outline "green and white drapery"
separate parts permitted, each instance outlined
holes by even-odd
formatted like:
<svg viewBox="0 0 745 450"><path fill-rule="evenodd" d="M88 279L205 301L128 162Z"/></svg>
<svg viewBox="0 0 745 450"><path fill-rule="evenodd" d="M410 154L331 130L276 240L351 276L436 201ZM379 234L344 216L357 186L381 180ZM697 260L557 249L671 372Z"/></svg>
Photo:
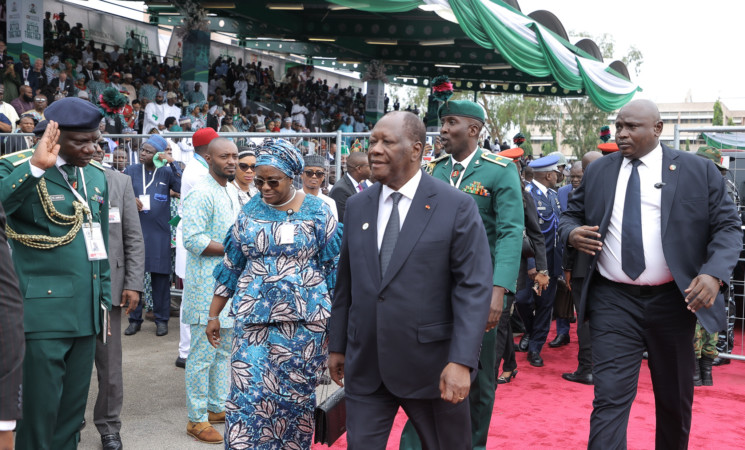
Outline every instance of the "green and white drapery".
<svg viewBox="0 0 745 450"><path fill-rule="evenodd" d="M482 47L495 49L516 69L536 77L552 77L562 89L573 91L584 90L594 104L606 111L617 110L628 102L640 88L619 75L601 62L576 55L550 31L535 21L499 0L327 0L332 3L364 11L396 13L408 11L418 7L433 11L444 19L458 24L471 39Z"/></svg>
<svg viewBox="0 0 745 450"><path fill-rule="evenodd" d="M719 149L745 150L745 133L741 132L725 133L710 132L701 134L704 140L706 145Z"/></svg>

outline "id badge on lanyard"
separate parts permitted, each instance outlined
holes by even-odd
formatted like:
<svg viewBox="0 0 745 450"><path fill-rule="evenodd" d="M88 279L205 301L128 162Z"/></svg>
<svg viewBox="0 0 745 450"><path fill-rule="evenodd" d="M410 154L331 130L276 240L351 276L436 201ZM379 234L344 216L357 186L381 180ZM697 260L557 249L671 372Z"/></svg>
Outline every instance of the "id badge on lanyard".
<svg viewBox="0 0 745 450"><path fill-rule="evenodd" d="M83 223L82 228L87 253L89 261L94 261L107 259L106 247L104 242L100 223L94 223L92 219L92 214L87 199L87 189L85 179L84 171L80 170L80 176L84 191L85 197L81 196L79 192L70 185L66 174L57 166L58 171L61 173L69 188L78 201L82 203L89 223Z"/></svg>

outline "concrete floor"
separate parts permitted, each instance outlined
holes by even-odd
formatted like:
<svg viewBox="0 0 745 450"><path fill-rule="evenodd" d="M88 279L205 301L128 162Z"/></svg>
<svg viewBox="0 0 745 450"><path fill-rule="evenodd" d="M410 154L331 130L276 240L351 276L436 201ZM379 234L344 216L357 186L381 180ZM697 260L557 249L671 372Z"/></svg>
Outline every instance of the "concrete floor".
<svg viewBox="0 0 745 450"><path fill-rule="evenodd" d="M178 318L172 317L169 324L169 334L162 337L155 337L155 324L149 321L145 321L140 332L133 336L122 336L123 344L123 359L124 401L121 416L122 425L121 434L124 448L128 450L180 450L214 448L222 448L221 446L199 443L186 434L187 415L185 403L184 370L175 366L179 335ZM97 376L94 368L85 416L87 425L81 434L80 450L101 450L100 436L93 422L92 414L97 392ZM331 389L321 386L318 391L320 400L337 386L333 384ZM214 425L220 433L224 433L224 425ZM126 318L123 318L122 331L127 327Z"/></svg>

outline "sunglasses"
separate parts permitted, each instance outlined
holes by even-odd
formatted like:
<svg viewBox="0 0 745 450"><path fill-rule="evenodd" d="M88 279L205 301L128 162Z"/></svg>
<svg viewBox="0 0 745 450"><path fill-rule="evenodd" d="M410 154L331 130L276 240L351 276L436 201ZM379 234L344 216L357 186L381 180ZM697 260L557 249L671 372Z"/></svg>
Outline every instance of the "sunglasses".
<svg viewBox="0 0 745 450"><path fill-rule="evenodd" d="M304 173L307 177L312 178L312 177L323 178L325 175L325 171L319 170L320 171L306 170L305 169Z"/></svg>
<svg viewBox="0 0 745 450"><path fill-rule="evenodd" d="M275 189L279 186L280 182L286 178L290 178L289 177L285 177L281 179L270 179L266 180L259 178L255 178L254 181L255 186L259 189L261 189L265 183L270 187L270 188Z"/></svg>
<svg viewBox="0 0 745 450"><path fill-rule="evenodd" d="M240 170L245 172L246 171L250 170L255 172L256 164L248 165L250 164L243 163L239 163L238 165Z"/></svg>

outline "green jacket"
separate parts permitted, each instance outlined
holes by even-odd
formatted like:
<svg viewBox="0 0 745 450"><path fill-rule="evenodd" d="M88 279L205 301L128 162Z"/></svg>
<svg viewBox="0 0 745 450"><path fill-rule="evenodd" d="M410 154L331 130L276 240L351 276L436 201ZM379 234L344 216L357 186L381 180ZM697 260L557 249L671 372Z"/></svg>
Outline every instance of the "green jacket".
<svg viewBox="0 0 745 450"><path fill-rule="evenodd" d="M14 264L19 280L19 286L24 298L24 326L27 339L69 338L98 334L101 330L102 305L111 309L109 260L89 261L81 229L70 243L50 249L36 249L10 239ZM54 208L61 214L72 215L74 211L72 203L75 198L58 169L50 168L40 179L33 176L29 162L34 150L30 149L4 156L0 161L0 200L6 210L8 227L20 235L43 235L57 237L65 235L72 227L52 223L42 205L41 194L37 191L41 178L45 179L48 193ZM109 205L107 184L102 167L94 162L83 168L88 199L94 222L100 223L105 244L108 248L108 217Z"/></svg>
<svg viewBox="0 0 745 450"><path fill-rule="evenodd" d="M514 293L516 289L516 281L518 276L522 247L522 240L524 224L524 216L521 185L519 176L510 159L503 158L478 148L473 158L466 169L459 186L460 191L471 194L477 204L487 234L494 268L493 273L493 285L503 287ZM428 164L427 171L435 177L449 184L452 170L452 163L450 155L445 155Z"/></svg>

